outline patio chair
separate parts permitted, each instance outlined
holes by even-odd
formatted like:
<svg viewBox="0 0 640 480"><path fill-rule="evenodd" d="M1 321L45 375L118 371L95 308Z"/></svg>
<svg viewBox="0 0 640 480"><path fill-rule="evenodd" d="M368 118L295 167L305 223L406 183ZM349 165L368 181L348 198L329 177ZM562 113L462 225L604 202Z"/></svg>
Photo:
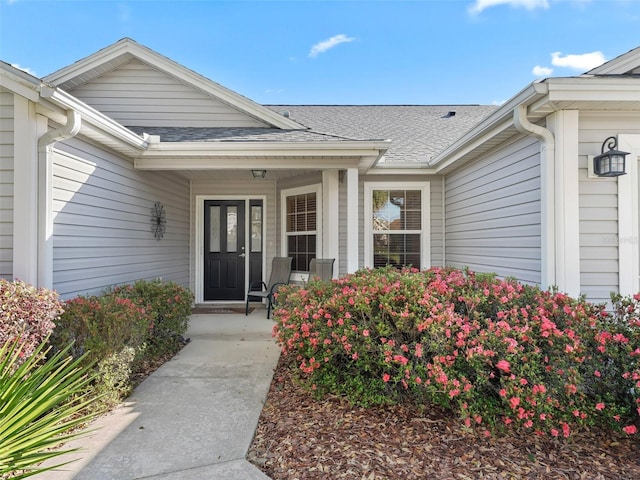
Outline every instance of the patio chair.
<svg viewBox="0 0 640 480"><path fill-rule="evenodd" d="M314 277L319 277L323 281L330 281L333 277L333 267L335 260L334 258L314 258L310 260L309 271L309 281Z"/></svg>
<svg viewBox="0 0 640 480"><path fill-rule="evenodd" d="M291 272L292 257L273 257L272 266L269 280L267 284L263 282L254 282L250 285L246 302L245 315L248 315L249 309L249 302L251 297L267 300L267 318L270 318L271 311L273 306L274 295L281 286L289 283ZM262 290L252 290L258 287Z"/></svg>

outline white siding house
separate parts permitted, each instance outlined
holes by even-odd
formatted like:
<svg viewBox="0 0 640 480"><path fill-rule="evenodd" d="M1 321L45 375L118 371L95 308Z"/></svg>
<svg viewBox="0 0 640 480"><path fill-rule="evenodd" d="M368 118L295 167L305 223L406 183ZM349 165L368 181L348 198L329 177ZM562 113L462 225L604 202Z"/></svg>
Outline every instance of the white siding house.
<svg viewBox="0 0 640 480"><path fill-rule="evenodd" d="M570 78L551 78L529 85L502 106L462 105L403 106L260 105L129 39L123 39L40 80L2 62L0 106L0 275L54 288L65 297L98 292L111 285L142 279L164 278L191 287L198 302L241 302L252 281L268 278L272 257L292 256L295 271L306 271L311 258L335 258L334 276L381 265L451 266L489 272L605 302L611 292L631 293L640 290L639 204L640 114L640 49L633 50L583 75ZM617 140L619 149L628 152L626 174L612 179L594 176L591 162L609 136ZM163 236L154 230L162 222Z"/></svg>

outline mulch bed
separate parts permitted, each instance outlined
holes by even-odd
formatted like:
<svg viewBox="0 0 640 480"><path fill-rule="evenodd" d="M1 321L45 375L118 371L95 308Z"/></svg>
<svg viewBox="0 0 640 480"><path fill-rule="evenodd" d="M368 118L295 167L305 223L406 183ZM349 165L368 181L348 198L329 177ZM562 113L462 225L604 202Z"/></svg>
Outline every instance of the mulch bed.
<svg viewBox="0 0 640 480"><path fill-rule="evenodd" d="M568 440L562 440L529 436L483 438L479 432L465 430L458 421L437 410L423 412L404 406L377 408L354 408L338 397L318 402L307 392L294 385L289 372L282 363L278 365L247 459L274 480L352 479L357 480L395 479L598 479L625 480L640 479L640 438L625 437L597 432L586 432Z"/></svg>

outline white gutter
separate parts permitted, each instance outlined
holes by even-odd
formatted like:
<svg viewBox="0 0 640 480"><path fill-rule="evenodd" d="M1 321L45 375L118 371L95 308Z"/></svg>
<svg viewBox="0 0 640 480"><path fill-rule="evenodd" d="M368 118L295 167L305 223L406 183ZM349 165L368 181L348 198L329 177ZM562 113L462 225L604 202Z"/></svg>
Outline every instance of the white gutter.
<svg viewBox="0 0 640 480"><path fill-rule="evenodd" d="M40 88L40 96L50 101L56 105L68 111L71 110L79 113L82 117L84 125L90 124L100 131L118 140L127 144L137 150L143 150L147 148L149 144L146 140L120 124L114 120L67 93L59 89L43 83Z"/></svg>
<svg viewBox="0 0 640 480"><path fill-rule="evenodd" d="M38 285L42 287L53 288L53 152L53 145L57 142L71 138L78 134L82 125L80 113L74 110L67 110L67 123L56 129L48 131L38 139L38 236Z"/></svg>
<svg viewBox="0 0 640 480"><path fill-rule="evenodd" d="M557 234L555 216L555 139L552 133L547 129L530 122L527 117L527 105L518 105L513 112L513 119L515 127L522 133L536 137L540 140L541 192L541 234L542 238L541 245L541 288L547 289L557 284L556 261L556 238Z"/></svg>

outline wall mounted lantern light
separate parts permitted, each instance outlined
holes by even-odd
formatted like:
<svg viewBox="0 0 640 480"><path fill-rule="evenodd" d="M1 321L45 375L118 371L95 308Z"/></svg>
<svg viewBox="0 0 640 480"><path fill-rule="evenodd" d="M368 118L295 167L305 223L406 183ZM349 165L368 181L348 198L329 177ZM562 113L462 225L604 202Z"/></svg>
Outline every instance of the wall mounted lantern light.
<svg viewBox="0 0 640 480"><path fill-rule="evenodd" d="M255 170L251 170L253 177L257 179L264 179L266 175L266 170L262 170L256 169Z"/></svg>
<svg viewBox="0 0 640 480"><path fill-rule="evenodd" d="M601 154L593 158L593 168L595 175L603 177L613 177L623 175L625 174L625 157L630 153L617 150L617 138L612 136L608 138L602 143ZM606 145L609 150L605 154L604 150Z"/></svg>

